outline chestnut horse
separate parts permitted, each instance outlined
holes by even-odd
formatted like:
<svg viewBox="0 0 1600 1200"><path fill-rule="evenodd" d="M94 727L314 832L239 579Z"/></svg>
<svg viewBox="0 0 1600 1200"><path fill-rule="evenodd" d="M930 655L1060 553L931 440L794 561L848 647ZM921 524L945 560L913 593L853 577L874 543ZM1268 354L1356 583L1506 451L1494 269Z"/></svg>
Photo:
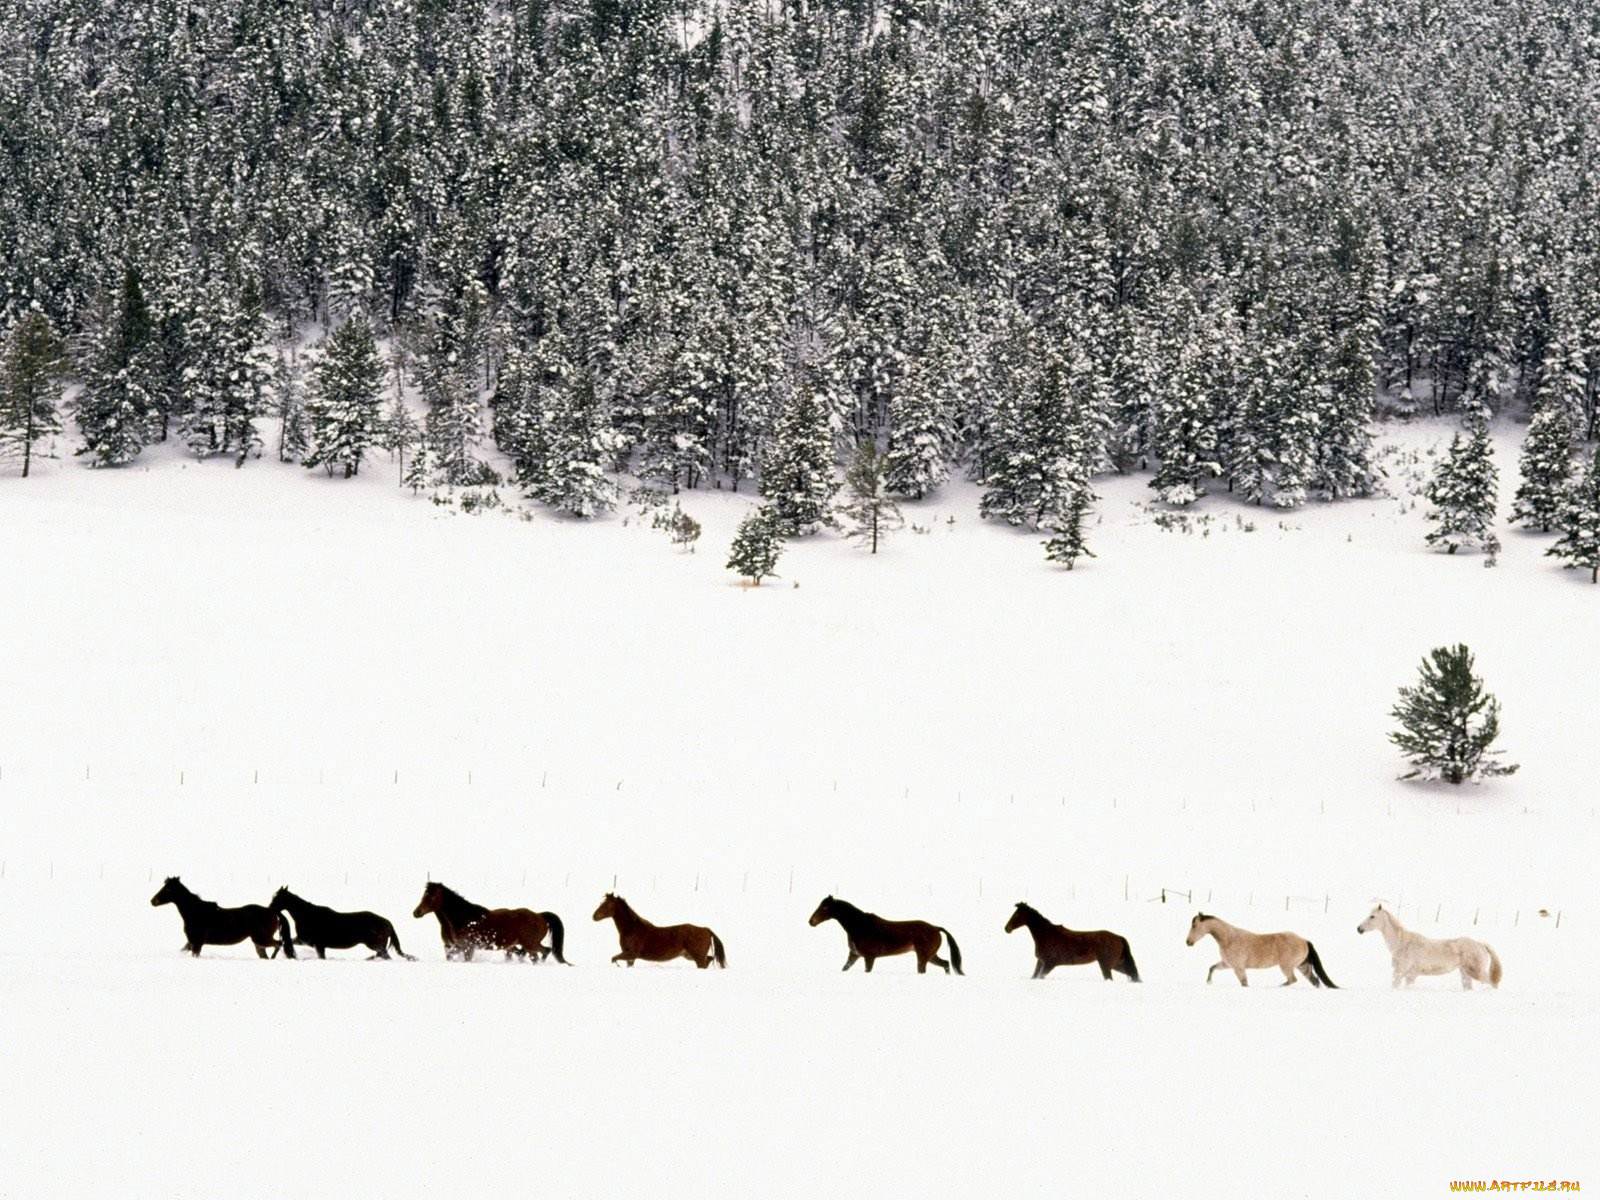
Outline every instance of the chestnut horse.
<svg viewBox="0 0 1600 1200"><path fill-rule="evenodd" d="M1114 969L1136 983L1141 981L1127 939L1109 931L1077 931L1052 923L1025 902L1019 902L1005 927L1007 934L1025 925L1032 935L1035 944L1036 966L1031 979L1042 979L1055 967L1097 963L1104 979L1110 982Z"/></svg>
<svg viewBox="0 0 1600 1200"><path fill-rule="evenodd" d="M386 918L371 912L342 912L311 903L291 892L285 887L279 887L268 906L276 912L287 912L295 922L295 942L315 948L319 959L325 959L327 949L349 949L361 944L374 951L372 958L388 959L391 945L399 956L410 961L416 960L402 950L392 923Z"/></svg>
<svg viewBox="0 0 1600 1200"><path fill-rule="evenodd" d="M1297 969L1313 986L1337 987L1326 974L1314 947L1308 940L1291 932L1258 934L1232 926L1219 918L1198 912L1193 919L1186 943L1191 947L1208 934L1216 940L1221 952L1221 960L1208 969L1207 984L1217 969L1232 969L1242 986L1248 986L1246 970L1276 967L1285 975L1284 987L1294 984Z"/></svg>
<svg viewBox="0 0 1600 1200"><path fill-rule="evenodd" d="M558 962L568 965L563 956L564 925L554 912L537 912L524 908L489 909L465 899L441 883L434 881L427 884L413 915L419 919L432 912L437 917L448 958L470 961L477 949L504 950L507 961L515 954L541 961L552 953ZM551 938L551 948L541 943L547 931Z"/></svg>
<svg viewBox="0 0 1600 1200"><path fill-rule="evenodd" d="M152 907L173 903L180 913L187 941L184 949L197 958L205 945L233 945L248 939L253 942L258 957L265 959L275 955L280 944L286 958L295 958L289 925L283 915L258 904L229 908L200 898L174 876L166 879L162 887L151 899ZM268 955L268 948L273 948L273 955Z"/></svg>
<svg viewBox="0 0 1600 1200"><path fill-rule="evenodd" d="M957 975L963 974L960 951L954 938L947 929L922 921L890 921L830 895L823 899L808 921L813 928L830 919L838 921L847 934L849 955L842 969L847 970L859 959L865 959L865 970L870 973L877 958L915 951L918 973L925 973L930 962L950 973L952 966ZM950 961L946 962L937 955L941 933L950 946Z"/></svg>
<svg viewBox="0 0 1600 1200"><path fill-rule="evenodd" d="M618 934L621 952L611 958L613 962L625 962L630 969L638 959L655 962L669 961L681 957L691 959L699 969L708 969L713 959L719 968L727 968L723 944L715 933L708 928L690 924L657 926L639 916L623 898L608 892L593 915L594 922L613 919Z"/></svg>

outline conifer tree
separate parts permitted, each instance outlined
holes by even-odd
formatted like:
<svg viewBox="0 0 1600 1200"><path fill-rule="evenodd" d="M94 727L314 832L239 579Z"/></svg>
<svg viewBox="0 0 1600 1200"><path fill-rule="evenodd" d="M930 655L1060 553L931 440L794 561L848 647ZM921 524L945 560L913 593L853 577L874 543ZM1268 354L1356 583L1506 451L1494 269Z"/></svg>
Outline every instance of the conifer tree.
<svg viewBox="0 0 1600 1200"><path fill-rule="evenodd" d="M423 430L421 425L406 403L402 395L397 394L391 402L382 423L382 442L388 453L397 460L398 475L401 486L405 486L407 475L407 453L417 451L423 439Z"/></svg>
<svg viewBox="0 0 1600 1200"><path fill-rule="evenodd" d="M800 380L778 418L769 445L762 451L760 493L767 501L774 527L787 537L805 533L831 521L830 503L835 491L832 443L828 413L819 396L813 369L803 368Z"/></svg>
<svg viewBox="0 0 1600 1200"><path fill-rule="evenodd" d="M1430 545L1442 546L1453 555L1461 546L1478 546L1492 559L1501 545L1492 529L1495 513L1497 474L1488 435L1488 410L1482 402L1470 402L1466 408L1467 435L1455 434L1444 458L1440 462L1424 493L1435 509L1427 515L1437 526L1425 538Z"/></svg>
<svg viewBox="0 0 1600 1200"><path fill-rule="evenodd" d="M30 310L12 324L0 346L0 453L20 459L23 479L28 477L36 445L60 432L57 404L65 368L64 347L50 319L37 310Z"/></svg>
<svg viewBox="0 0 1600 1200"><path fill-rule="evenodd" d="M1600 582L1600 448L1581 476L1570 488L1558 522L1563 535L1546 553L1566 560L1567 567L1588 567L1591 571L1591 583Z"/></svg>
<svg viewBox="0 0 1600 1200"><path fill-rule="evenodd" d="M306 405L310 436L309 451L303 463L308 467L324 466L330 475L342 467L344 479L356 475L363 458L380 435L381 396L386 372L377 351L373 330L363 314L357 314L338 327L326 340L321 355L313 369L314 386Z"/></svg>
<svg viewBox="0 0 1600 1200"><path fill-rule="evenodd" d="M938 391L936 373L945 365L943 354L931 347L924 355L915 357L906 362L903 375L889 405L890 430L887 450L884 456L884 472L889 492L920 500L948 478L949 435L947 418Z"/></svg>
<svg viewBox="0 0 1600 1200"><path fill-rule="evenodd" d="M1523 441L1520 464L1522 480L1516 493L1509 519L1548 531L1562 516L1571 479L1574 452L1569 417L1556 406L1539 406L1530 421Z"/></svg>
<svg viewBox="0 0 1600 1200"><path fill-rule="evenodd" d="M160 330L148 308L138 272L131 266L123 271L122 284L113 312L93 331L84 371L84 386L76 401L74 416L85 445L76 453L90 455L94 466L123 466L138 456L150 435L150 427L159 408L163 354L159 342Z"/></svg>
<svg viewBox="0 0 1600 1200"><path fill-rule="evenodd" d="M279 462L301 463L309 452L311 432L299 361L292 351L288 354L279 353L272 383L273 404L279 423L279 433L277 455Z"/></svg>
<svg viewBox="0 0 1600 1200"><path fill-rule="evenodd" d="M1499 734L1499 702L1483 689L1482 680L1473 675L1473 655L1467 646L1436 647L1421 663L1418 686L1400 688L1400 700L1390 712L1402 726L1388 736L1410 759L1415 769L1401 778L1443 779L1452 784L1515 772L1517 766L1492 761L1501 752L1488 749Z"/></svg>
<svg viewBox="0 0 1600 1200"><path fill-rule="evenodd" d="M764 577L772 576L783 549L777 520L768 506L762 506L742 519L739 523L726 566L758 586Z"/></svg>
<svg viewBox="0 0 1600 1200"><path fill-rule="evenodd" d="M1206 324L1199 323L1180 330L1175 352L1176 360L1152 416L1151 440L1158 467L1150 485L1164 503L1180 507L1192 503L1203 494L1203 479L1221 474L1208 377Z"/></svg>
<svg viewBox="0 0 1600 1200"><path fill-rule="evenodd" d="M545 389L542 411L543 439L546 450L543 468L531 492L538 499L575 516L587 518L615 506L618 492L607 470L619 444L600 399L593 370L582 365L557 386Z"/></svg>
<svg viewBox="0 0 1600 1200"><path fill-rule="evenodd" d="M889 494L886 477L885 458L871 441L865 441L859 446L846 471L845 480L847 496L839 508L847 521L846 537L868 543L872 554L876 553L880 539L903 526L903 519L898 505Z"/></svg>
<svg viewBox="0 0 1600 1200"><path fill-rule="evenodd" d="M1060 562L1070 571L1078 557L1097 557L1086 545L1086 517L1096 496L1086 487L1075 490L1061 510L1047 519L1044 526L1053 534L1045 543L1047 561Z"/></svg>

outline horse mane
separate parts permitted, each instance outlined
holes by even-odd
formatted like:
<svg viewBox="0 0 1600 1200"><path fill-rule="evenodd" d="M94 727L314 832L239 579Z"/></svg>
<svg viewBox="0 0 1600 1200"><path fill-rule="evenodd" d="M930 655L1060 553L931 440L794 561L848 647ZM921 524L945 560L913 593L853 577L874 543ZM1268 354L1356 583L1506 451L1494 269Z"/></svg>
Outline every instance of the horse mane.
<svg viewBox="0 0 1600 1200"><path fill-rule="evenodd" d="M829 895L824 901L849 915L863 916L867 915L865 911L845 900Z"/></svg>
<svg viewBox="0 0 1600 1200"><path fill-rule="evenodd" d="M484 915L491 910L467 899L439 881L430 881L429 886L436 886L442 894L444 899L458 909L467 910L469 914L468 919L475 919Z"/></svg>

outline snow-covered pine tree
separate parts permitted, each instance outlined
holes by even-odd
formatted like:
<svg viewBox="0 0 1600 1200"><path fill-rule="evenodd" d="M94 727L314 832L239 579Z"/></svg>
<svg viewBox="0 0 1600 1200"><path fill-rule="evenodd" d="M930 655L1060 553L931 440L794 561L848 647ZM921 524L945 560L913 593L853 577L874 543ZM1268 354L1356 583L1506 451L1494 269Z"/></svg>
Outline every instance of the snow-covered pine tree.
<svg viewBox="0 0 1600 1200"><path fill-rule="evenodd" d="M1546 344L1534 397L1533 414L1524 437L1520 459L1521 479L1509 519L1549 531L1563 514L1574 465L1575 440L1581 429L1585 385L1583 357L1569 350L1570 343L1558 334Z"/></svg>
<svg viewBox="0 0 1600 1200"><path fill-rule="evenodd" d="M1563 536L1545 553L1566 560L1567 567L1588 567L1591 571L1591 583L1600 582L1600 448L1580 477L1570 488L1558 522Z"/></svg>
<svg viewBox="0 0 1600 1200"><path fill-rule="evenodd" d="M65 348L50 319L38 310L29 310L13 322L0 343L0 456L20 459L23 479L28 477L36 446L61 432L57 407L65 367Z"/></svg>
<svg viewBox="0 0 1600 1200"><path fill-rule="evenodd" d="M747 515L739 522L726 566L758 586L764 577L772 576L783 549L778 523L770 508L764 505Z"/></svg>
<svg viewBox="0 0 1600 1200"><path fill-rule="evenodd" d="M830 506L836 487L829 413L822 401L812 368L802 366L799 379L783 408L761 457L760 494L767 500L774 527L785 536L804 534L831 522Z"/></svg>
<svg viewBox="0 0 1600 1200"><path fill-rule="evenodd" d="M1377 486L1377 471L1373 464L1371 424L1376 390L1374 356L1379 324L1376 305L1359 295L1337 311L1323 385L1318 387L1313 401L1317 416L1313 443L1309 487L1313 493L1329 500L1370 496Z"/></svg>
<svg viewBox="0 0 1600 1200"><path fill-rule="evenodd" d="M1473 656L1468 646L1460 645L1436 648L1422 661L1418 686L1400 688L1400 700L1390 712L1403 726L1388 736L1410 759L1416 769L1401 778L1443 779L1452 784L1515 772L1518 766L1491 761L1499 752L1488 749L1498 736L1499 701L1483 689L1482 680L1473 675Z"/></svg>
<svg viewBox="0 0 1600 1200"><path fill-rule="evenodd" d="M261 444L255 421L263 414L272 372L271 352L264 341L259 295L249 286L241 292L237 282L219 273L204 284L204 300L189 313L184 325L182 382L184 402L178 432L191 451L202 458L215 454L233 454L238 467L253 453L259 454Z"/></svg>
<svg viewBox="0 0 1600 1200"><path fill-rule="evenodd" d="M1191 300L1179 306L1179 321L1166 347L1172 361L1157 397L1151 420L1151 447L1158 464L1150 485L1164 503L1180 507L1191 504L1203 494L1203 479L1221 474L1212 401L1210 371L1206 350L1212 344L1211 323L1200 314Z"/></svg>
<svg viewBox="0 0 1600 1200"><path fill-rule="evenodd" d="M131 266L124 269L119 295L111 312L91 333L83 387L75 403L74 416L85 445L76 453L90 456L95 467L124 465L138 456L150 435L150 427L159 406L158 392L161 386L162 360L158 326L147 307L138 272Z"/></svg>
<svg viewBox="0 0 1600 1200"><path fill-rule="evenodd" d="M1478 546L1493 559L1501 546L1492 528L1495 517L1497 475L1488 434L1488 408L1482 401L1469 397L1465 404L1466 435L1456 433L1445 456L1441 459L1424 493L1435 509L1427 515L1436 526L1425 538L1430 545L1441 546L1453 555L1462 546Z"/></svg>
<svg viewBox="0 0 1600 1200"><path fill-rule="evenodd" d="M544 389L541 408L546 459L532 494L541 501L578 517L587 518L616 506L617 488L607 471L620 444L598 393L594 370L582 364L556 386Z"/></svg>
<svg viewBox="0 0 1600 1200"><path fill-rule="evenodd" d="M300 463L309 451L311 434L299 358L292 351L285 353L280 349L277 356L271 388L275 412L279 422L277 457L280 462Z"/></svg>
<svg viewBox="0 0 1600 1200"><path fill-rule="evenodd" d="M324 466L330 475L342 468L344 479L357 475L362 459L381 434L381 401L385 380L385 368L379 356L371 326L364 314L357 313L328 335L313 369L314 384L306 405L310 435L305 467Z"/></svg>
<svg viewBox="0 0 1600 1200"><path fill-rule="evenodd" d="M997 398L987 461L987 486L980 500L980 514L985 517L998 517L1014 526L1026 524L1037 528L1046 516L1060 511L1073 489L1077 470L1070 456L1071 383L1062 348L1052 343L1049 335L1035 330L1025 335L1024 352L1016 377L1016 387Z"/></svg>
<svg viewBox="0 0 1600 1200"><path fill-rule="evenodd" d="M407 474L407 454L416 452L423 440L422 426L402 396L398 393L391 401L382 421L382 443L386 451L397 460L398 477L401 486L405 486Z"/></svg>
<svg viewBox="0 0 1600 1200"><path fill-rule="evenodd" d="M846 537L869 544L871 553L875 554L880 540L903 526L903 518L898 505L890 495L886 480L885 457L870 440L860 444L846 469L845 478L846 499L838 507L846 522Z"/></svg>
<svg viewBox="0 0 1600 1200"><path fill-rule="evenodd" d="M1085 486L1077 489L1071 494L1059 512L1047 518L1043 526L1053 534L1044 543L1046 561L1060 562L1070 571L1079 557L1097 557L1088 547L1086 540L1086 518L1096 496Z"/></svg>

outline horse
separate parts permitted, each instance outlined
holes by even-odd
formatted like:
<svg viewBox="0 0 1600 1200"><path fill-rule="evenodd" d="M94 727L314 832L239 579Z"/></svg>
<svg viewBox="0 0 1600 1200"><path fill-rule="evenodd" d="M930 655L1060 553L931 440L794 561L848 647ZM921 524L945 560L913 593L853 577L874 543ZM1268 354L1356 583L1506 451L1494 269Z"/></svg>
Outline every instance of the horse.
<svg viewBox="0 0 1600 1200"><path fill-rule="evenodd" d="M1395 916L1379 904L1356 928L1362 934L1375 929L1381 933L1391 954L1393 970L1392 987L1399 988L1403 980L1407 986L1413 985L1419 975L1437 975L1459 970L1463 990L1470 990L1475 979L1498 989L1502 976L1501 962L1493 949L1485 943L1464 937L1441 940L1429 938L1404 928Z"/></svg>
<svg viewBox="0 0 1600 1200"><path fill-rule="evenodd" d="M963 975L961 955L956 941L947 929L922 921L890 921L830 895L823 899L808 921L813 928L830 919L838 921L847 934L849 955L842 969L847 970L859 959L865 960L865 970L870 973L877 958L915 951L917 958L917 971L924 974L930 962L944 969L947 975L953 968L957 975ZM950 962L937 956L941 934L949 944Z"/></svg>
<svg viewBox="0 0 1600 1200"><path fill-rule="evenodd" d="M327 949L349 949L361 944L374 951L373 959L388 959L391 945L399 957L415 962L415 957L404 953L392 924L387 918L371 912L341 912L309 902L280 886L268 906L275 912L287 912L294 922L296 943L313 947L319 959L325 959Z"/></svg>
<svg viewBox="0 0 1600 1200"><path fill-rule="evenodd" d="M180 913L187 941L184 950L198 958L204 945L233 945L248 939L253 942L258 958L275 957L280 944L285 958L295 958L289 924L281 914L263 906L251 905L229 908L201 898L185 886L177 876L168 877L150 902L153 907L173 903Z"/></svg>
<svg viewBox="0 0 1600 1200"><path fill-rule="evenodd" d="M623 898L608 892L593 914L593 921L613 920L619 937L620 951L611 962L625 962L630 969L638 959L655 962L669 961L681 957L691 959L699 969L707 969L714 960L719 968L726 969L725 950L719 937L709 928L688 924L657 926L639 916Z"/></svg>
<svg viewBox="0 0 1600 1200"><path fill-rule="evenodd" d="M516 954L541 961L552 953L558 962L569 965L563 956L564 925L554 912L537 912L524 908L489 909L465 899L441 883L433 881L427 884L413 916L420 919L431 912L437 916L448 958L470 961L477 949L503 950L508 961ZM550 935L551 947L541 944L546 933Z"/></svg>
<svg viewBox="0 0 1600 1200"><path fill-rule="evenodd" d="M1294 984L1297 969L1313 986L1337 987L1326 974L1314 947L1309 941L1291 932L1259 934L1232 926L1218 918L1201 912L1193 918L1185 944L1192 946L1208 934L1217 940L1222 959L1208 969L1207 984L1211 983L1214 972L1219 969L1232 969L1242 986L1248 986L1246 970L1278 967L1285 976L1284 987Z"/></svg>
<svg viewBox="0 0 1600 1200"><path fill-rule="evenodd" d="M1135 984L1141 981L1126 937L1107 931L1075 931L1051 922L1025 902L1019 902L1004 928L1007 934L1025 925L1034 938L1036 963L1031 979L1043 979L1055 967L1097 963L1105 981L1111 981L1114 970L1124 974Z"/></svg>

